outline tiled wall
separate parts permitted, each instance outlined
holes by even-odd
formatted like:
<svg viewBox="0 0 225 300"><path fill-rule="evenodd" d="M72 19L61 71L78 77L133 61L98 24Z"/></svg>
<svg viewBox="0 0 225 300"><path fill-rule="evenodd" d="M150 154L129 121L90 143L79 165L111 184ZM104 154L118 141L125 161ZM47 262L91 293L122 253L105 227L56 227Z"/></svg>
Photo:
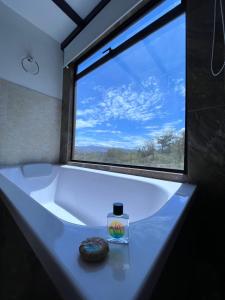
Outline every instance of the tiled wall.
<svg viewBox="0 0 225 300"><path fill-rule="evenodd" d="M198 190L191 209L184 226L161 277L152 300L166 299L171 300L181 299L186 300L198 300L202 299L217 300L225 300L225 176L225 72L215 78L210 71L210 59L212 42L213 22L214 0L187 0L187 120L188 142L188 174L191 181L197 183ZM218 13L217 22L217 29L215 65L216 70L221 65L224 59L224 50L221 17ZM225 17L225 4L223 0L224 10Z"/></svg>
<svg viewBox="0 0 225 300"><path fill-rule="evenodd" d="M186 292L181 299L225 299L225 229L225 70L217 77L213 77L210 68L213 26L214 0L187 0L187 114L188 146L188 174L191 180L198 184L198 192L194 201L192 211L188 218L189 227L185 234L186 242L186 257L182 252L182 260L187 266L181 270L183 278L183 293L186 287ZM217 17L214 67L217 71L224 61L224 44L221 17L219 9L219 1L217 1ZM225 4L223 0L223 8L225 17Z"/></svg>
<svg viewBox="0 0 225 300"><path fill-rule="evenodd" d="M188 172L191 180L197 183L199 188L199 228L201 228L201 236L205 236L205 243L210 235L212 239L212 243L206 247L208 248L220 245L220 250L225 252L225 243L221 236L225 234L225 126L225 69L218 77L214 77L211 73L210 66L211 50L212 44L214 1L208 0L191 0L187 2L187 40L188 44L187 59L188 76L187 81L188 96L187 100L188 108L187 116L188 126ZM219 6L219 1L217 1L217 19L216 28L215 51L214 67L217 71L223 63L224 59L224 44L222 28L222 21ZM224 266L225 268L225 254L223 254ZM225 16L225 5L223 5L224 13Z"/></svg>
<svg viewBox="0 0 225 300"><path fill-rule="evenodd" d="M58 162L59 158L60 136L61 110L61 100L43 94L20 86L10 82L0 79L0 165L9 165L33 162Z"/></svg>
<svg viewBox="0 0 225 300"><path fill-rule="evenodd" d="M188 129L189 155L188 160L189 174L192 180L207 188L214 185L225 190L225 70L216 78L212 76L210 69L210 63L212 40L214 1L207 0L187 1L188 5L188 16L187 20L188 32L188 49L187 53L188 57L188 75L187 82L188 96L187 100L188 106ZM216 35L215 52L214 67L217 71L224 60L224 52L221 17L219 9L219 1L217 1L217 18ZM224 6L224 16L225 14L225 4Z"/></svg>

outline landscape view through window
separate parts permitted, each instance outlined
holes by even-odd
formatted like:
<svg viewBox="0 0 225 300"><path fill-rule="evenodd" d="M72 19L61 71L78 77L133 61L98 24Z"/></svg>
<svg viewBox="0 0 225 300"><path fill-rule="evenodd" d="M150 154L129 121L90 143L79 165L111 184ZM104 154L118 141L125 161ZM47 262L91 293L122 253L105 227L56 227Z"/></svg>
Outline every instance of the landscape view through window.
<svg viewBox="0 0 225 300"><path fill-rule="evenodd" d="M76 83L76 103L73 159L82 161L150 167L184 170L185 118L185 16L181 15L155 32L151 34L81 78Z"/></svg>

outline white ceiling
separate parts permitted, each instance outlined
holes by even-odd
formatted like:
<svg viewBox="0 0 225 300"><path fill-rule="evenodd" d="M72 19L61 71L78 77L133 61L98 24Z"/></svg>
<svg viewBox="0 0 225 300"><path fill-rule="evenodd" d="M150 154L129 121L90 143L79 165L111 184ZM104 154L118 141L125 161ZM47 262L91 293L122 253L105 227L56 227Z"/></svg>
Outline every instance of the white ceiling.
<svg viewBox="0 0 225 300"><path fill-rule="evenodd" d="M60 43L76 28L76 24L68 17L50 0L0 0L2 2L31 23ZM101 0L67 0L66 2L84 19Z"/></svg>
<svg viewBox="0 0 225 300"><path fill-rule="evenodd" d="M97 6L100 1L101 0L66 0L66 1L78 14L79 15L83 18L84 18Z"/></svg>

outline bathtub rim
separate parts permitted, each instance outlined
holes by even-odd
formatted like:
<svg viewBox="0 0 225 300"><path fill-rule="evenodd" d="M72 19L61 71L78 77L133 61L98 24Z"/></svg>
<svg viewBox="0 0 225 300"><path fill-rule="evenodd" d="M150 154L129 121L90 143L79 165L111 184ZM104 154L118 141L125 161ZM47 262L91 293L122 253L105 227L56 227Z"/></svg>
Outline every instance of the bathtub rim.
<svg viewBox="0 0 225 300"><path fill-rule="evenodd" d="M4 179L2 183L0 179L0 192L4 194L3 200L5 205L16 222L18 226L23 233L36 254L55 284L60 291L61 295L66 297L65 299L71 300L72 296L67 298L68 294L65 284L75 295L80 295L85 299L90 299L88 292L84 289L82 289L83 283L79 279L79 274L81 266L77 265L78 270L74 269L75 244L73 244L73 255L68 266L68 259L63 251L60 256L53 249L49 248L48 242L44 240L45 243L43 245L44 232L38 235L34 227L35 222L30 215L26 214L21 209L22 204L17 202L14 195L10 200L10 194L14 194L12 190L18 189L18 185L11 189L12 182L2 175ZM175 210L173 215L174 221L168 228L168 235L163 234L164 236L157 246L160 252L155 252L155 256L151 253L147 252L149 257L153 256L154 260L151 264L151 258L146 257L145 261L148 271L144 270L142 282L138 285L130 286L130 290L124 292L133 295L130 299L139 298L145 286L147 285L149 294L150 294L158 277L154 274L154 270L159 264L158 273L161 270L160 261L166 257L161 254L168 250L168 242L171 246L171 236L174 236L178 230L178 225L183 222L191 203L190 199L193 195L196 187L188 184L182 184L182 189L179 191L171 198L172 202L168 202L157 214L160 217L170 215L170 210L175 204ZM60 272L61 280L59 285L57 285L59 279L53 270L55 267ZM31 197L21 190L23 197L22 202L26 203L26 198ZM65 232L69 230L70 231L71 226L65 224L60 220L63 225ZM152 225L154 227L154 222L147 224L146 221L140 223L140 228L147 225ZM151 233L146 232L144 238L147 242L151 237ZM104 276L104 268L97 271L100 272L100 276ZM132 272L132 276L136 276L133 267L128 272ZM109 297L109 299L113 299L110 294L111 288L106 293ZM45 208L38 206L38 212L42 211ZM34 200L29 204L35 209ZM43 251L39 251L40 242L42 247L44 246ZM115 279L112 278L112 288L115 283ZM64 240L60 240L65 248ZM140 266L136 263L137 268L143 268ZM107 262L106 261L106 266L110 269ZM45 215L49 215L48 210ZM138 251L136 247L133 251ZM88 282L88 277L84 283ZM98 277L96 277L96 281L98 282ZM131 279L127 278L129 283ZM135 234L139 234L136 230ZM76 240L80 240L76 236ZM136 244L136 239L135 242L132 247ZM78 277L74 277L76 273Z"/></svg>

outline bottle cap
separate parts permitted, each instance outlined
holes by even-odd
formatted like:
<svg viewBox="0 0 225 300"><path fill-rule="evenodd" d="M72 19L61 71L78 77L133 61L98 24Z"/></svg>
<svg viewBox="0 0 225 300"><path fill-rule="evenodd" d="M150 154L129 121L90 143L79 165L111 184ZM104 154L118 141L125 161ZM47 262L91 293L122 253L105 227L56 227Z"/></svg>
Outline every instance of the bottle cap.
<svg viewBox="0 0 225 300"><path fill-rule="evenodd" d="M123 204L121 203L117 203L119 202L113 204L113 214L116 215L122 215L123 213Z"/></svg>

